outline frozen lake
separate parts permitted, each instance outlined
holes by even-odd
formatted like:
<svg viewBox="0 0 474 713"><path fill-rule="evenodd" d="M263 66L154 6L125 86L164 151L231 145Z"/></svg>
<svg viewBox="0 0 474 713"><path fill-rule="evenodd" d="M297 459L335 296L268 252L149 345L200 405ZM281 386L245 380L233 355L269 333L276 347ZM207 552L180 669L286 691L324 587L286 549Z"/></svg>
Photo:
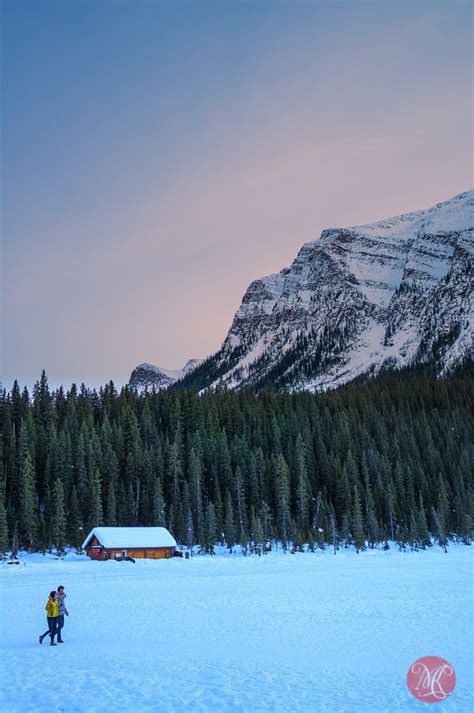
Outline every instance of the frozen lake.
<svg viewBox="0 0 474 713"><path fill-rule="evenodd" d="M472 547L451 546L447 555L437 546L425 552L372 551L304 554L272 553L263 557L219 556L130 563L96 562L70 554L63 562L41 555L26 556L26 566L0 566L2 677L0 709L4 711L309 711L313 712L424 711L427 705L414 699L405 687L408 667L421 656L436 655L448 660L455 669L458 683L452 696L439 705L443 711L469 711L473 701L472 656L474 641L472 622ZM50 590L65 585L69 612L63 633L65 643L56 647L38 643L38 635L46 629L44 606Z"/></svg>

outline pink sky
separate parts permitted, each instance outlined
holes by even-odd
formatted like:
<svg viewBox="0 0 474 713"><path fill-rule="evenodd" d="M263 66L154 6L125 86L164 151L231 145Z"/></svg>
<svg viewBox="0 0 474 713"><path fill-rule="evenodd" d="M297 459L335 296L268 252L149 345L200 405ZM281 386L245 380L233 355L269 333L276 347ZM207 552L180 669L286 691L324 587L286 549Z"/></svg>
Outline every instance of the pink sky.
<svg viewBox="0 0 474 713"><path fill-rule="evenodd" d="M45 367L52 383L125 381L136 364L146 360L166 368L179 368L191 357L204 357L219 349L249 282L289 265L303 243L317 238L323 228L361 224L435 204L472 186L471 41L467 23L469 4L460 2L450 11L447 4L386 4L393 16L372 3L362 3L350 26L341 27L338 20L352 9L343 2L332 15L328 2L320 4L325 12L295 7L286 34L273 18L260 28L266 43L253 45L251 59L229 58L226 48L219 45L204 65L201 94L188 66L182 75L195 90L192 121L187 112L186 97L169 94L178 105L165 121L160 103L169 95L152 82L137 101L136 89L106 75L102 79L113 100L91 116L77 98L57 120L74 122L56 146L51 115L41 147L45 158L36 165L34 150L5 166L5 181L13 186L4 196L7 209L4 261L2 377L6 386L15 378L30 384ZM221 54L227 65L218 88L207 85ZM79 72L85 102L94 76ZM174 61L172 53L167 66L173 78ZM144 32L137 28L137 41L145 42ZM128 112L127 122L121 120L121 107ZM241 32L250 19L243 16ZM77 91L68 82L66 92Z"/></svg>

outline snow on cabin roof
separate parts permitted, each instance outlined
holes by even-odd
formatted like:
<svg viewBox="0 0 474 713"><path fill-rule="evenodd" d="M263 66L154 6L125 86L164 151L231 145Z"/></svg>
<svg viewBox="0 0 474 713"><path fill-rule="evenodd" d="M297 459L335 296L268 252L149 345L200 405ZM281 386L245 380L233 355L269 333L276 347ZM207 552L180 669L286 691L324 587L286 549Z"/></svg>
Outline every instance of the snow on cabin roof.
<svg viewBox="0 0 474 713"><path fill-rule="evenodd" d="M104 548L131 548L135 547L139 548L154 547L177 547L176 541L167 529L163 527L94 527L83 542L82 547L84 549L94 535Z"/></svg>

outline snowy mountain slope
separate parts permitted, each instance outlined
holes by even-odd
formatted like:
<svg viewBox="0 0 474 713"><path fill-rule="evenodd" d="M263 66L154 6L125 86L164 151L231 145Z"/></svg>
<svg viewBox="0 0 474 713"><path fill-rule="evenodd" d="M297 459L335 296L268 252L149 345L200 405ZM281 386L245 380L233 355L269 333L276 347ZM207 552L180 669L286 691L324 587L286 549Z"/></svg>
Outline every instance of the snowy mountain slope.
<svg viewBox="0 0 474 713"><path fill-rule="evenodd" d="M159 390L167 388L178 380L190 373L198 366L202 363L202 360L196 359L190 359L182 369L174 370L167 370L148 363L143 363L139 365L133 370L128 383L129 387L140 392L147 389L150 390L154 389Z"/></svg>
<svg viewBox="0 0 474 713"><path fill-rule="evenodd" d="M256 280L249 287L220 351L203 363L184 384L193 382L201 388L223 384L232 389L246 385L259 386L270 380L277 388L317 390L334 387L367 373L377 373L382 367L408 365L414 363L430 363L441 375L466 358L472 343L472 322L473 314L471 261L473 250L474 194L471 190L426 210L401 215L369 225L324 230L319 239L303 245L292 265L279 273Z"/></svg>

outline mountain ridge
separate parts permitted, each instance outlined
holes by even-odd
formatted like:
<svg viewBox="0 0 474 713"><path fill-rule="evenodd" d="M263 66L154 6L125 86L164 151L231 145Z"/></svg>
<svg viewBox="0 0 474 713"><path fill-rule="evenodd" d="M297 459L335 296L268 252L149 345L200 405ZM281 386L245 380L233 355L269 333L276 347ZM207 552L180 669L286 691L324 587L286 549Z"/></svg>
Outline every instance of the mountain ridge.
<svg viewBox="0 0 474 713"><path fill-rule="evenodd" d="M168 370L146 362L139 364L132 372L128 383L129 387L139 392L164 389L169 387L174 383L190 373L200 365L203 360L199 359L189 359L182 369L174 370Z"/></svg>
<svg viewBox="0 0 474 713"><path fill-rule="evenodd" d="M369 372L376 373L382 368L432 362L437 372L442 375L460 363L469 354L472 340L472 274L474 190L469 190L429 208L358 226L323 230L320 238L303 244L292 264L279 272L253 281L247 289L220 350L206 360L179 383L185 386L193 384L200 388L223 386L233 389L245 386L259 387L270 381L279 389L316 391L337 386Z"/></svg>

